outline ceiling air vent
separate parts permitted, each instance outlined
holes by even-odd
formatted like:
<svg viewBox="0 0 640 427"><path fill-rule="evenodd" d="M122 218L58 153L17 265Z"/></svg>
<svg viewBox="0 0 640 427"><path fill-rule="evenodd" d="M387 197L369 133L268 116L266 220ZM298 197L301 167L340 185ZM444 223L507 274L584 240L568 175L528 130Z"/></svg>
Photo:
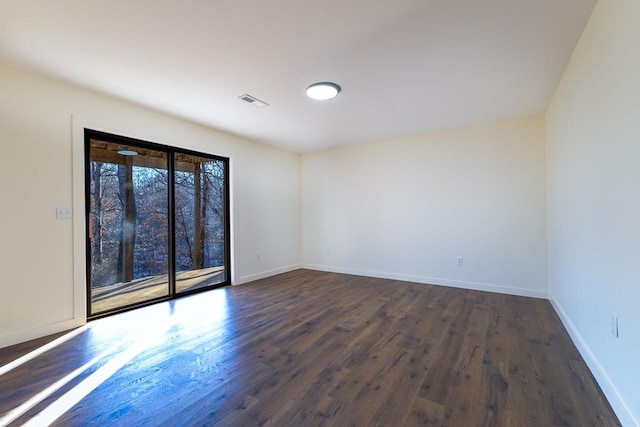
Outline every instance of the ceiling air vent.
<svg viewBox="0 0 640 427"><path fill-rule="evenodd" d="M257 107L264 107L268 106L268 104L250 95L246 94L239 96L239 100L240 99L249 103Z"/></svg>

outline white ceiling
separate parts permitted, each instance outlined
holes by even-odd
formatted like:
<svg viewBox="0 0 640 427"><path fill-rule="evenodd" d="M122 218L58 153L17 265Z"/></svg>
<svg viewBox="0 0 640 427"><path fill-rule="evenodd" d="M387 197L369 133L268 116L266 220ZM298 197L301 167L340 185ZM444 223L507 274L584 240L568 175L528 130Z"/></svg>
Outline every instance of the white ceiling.
<svg viewBox="0 0 640 427"><path fill-rule="evenodd" d="M596 0L113 0L0 0L0 62L33 70L218 129L299 152L436 131L541 114L546 108ZM310 83L329 80L344 88L336 100L325 102L310 101L303 92ZM237 98L246 93L270 104L259 109Z"/></svg>

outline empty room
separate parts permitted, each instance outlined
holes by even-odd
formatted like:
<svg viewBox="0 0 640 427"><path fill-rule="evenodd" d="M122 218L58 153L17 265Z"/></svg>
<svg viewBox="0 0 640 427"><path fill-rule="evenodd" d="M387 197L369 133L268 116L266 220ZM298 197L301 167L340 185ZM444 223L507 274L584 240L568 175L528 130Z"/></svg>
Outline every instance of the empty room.
<svg viewBox="0 0 640 427"><path fill-rule="evenodd" d="M201 0L31 1L0 0L0 143L2 148L0 246L0 426L150 425L297 426L640 426L640 226L640 2L633 0L347 0L207 1Z"/></svg>

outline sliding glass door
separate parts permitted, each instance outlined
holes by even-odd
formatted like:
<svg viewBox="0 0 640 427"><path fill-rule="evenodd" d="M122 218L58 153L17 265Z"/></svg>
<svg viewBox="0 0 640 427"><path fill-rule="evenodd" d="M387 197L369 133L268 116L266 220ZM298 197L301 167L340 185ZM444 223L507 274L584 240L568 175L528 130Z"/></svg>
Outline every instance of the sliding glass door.
<svg viewBox="0 0 640 427"><path fill-rule="evenodd" d="M222 285L229 284L228 159L185 151L113 135L85 130L87 217L87 262L88 316L94 317Z"/></svg>
<svg viewBox="0 0 640 427"><path fill-rule="evenodd" d="M175 165L175 241L176 267L176 292L181 293L225 282L227 275L225 268L225 221L226 203L224 195L225 191L225 161L187 154L176 154Z"/></svg>

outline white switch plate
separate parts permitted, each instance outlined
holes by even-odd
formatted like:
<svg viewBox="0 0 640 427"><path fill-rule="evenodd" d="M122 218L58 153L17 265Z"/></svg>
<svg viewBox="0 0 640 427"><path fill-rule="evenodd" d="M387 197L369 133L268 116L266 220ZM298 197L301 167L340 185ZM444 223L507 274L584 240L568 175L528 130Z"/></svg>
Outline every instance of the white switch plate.
<svg viewBox="0 0 640 427"><path fill-rule="evenodd" d="M72 208L70 207L56 207L56 218L59 219L71 219L72 217Z"/></svg>
<svg viewBox="0 0 640 427"><path fill-rule="evenodd" d="M619 336L619 319L617 315L618 314L613 313L611 319L611 332L614 337L618 338Z"/></svg>

